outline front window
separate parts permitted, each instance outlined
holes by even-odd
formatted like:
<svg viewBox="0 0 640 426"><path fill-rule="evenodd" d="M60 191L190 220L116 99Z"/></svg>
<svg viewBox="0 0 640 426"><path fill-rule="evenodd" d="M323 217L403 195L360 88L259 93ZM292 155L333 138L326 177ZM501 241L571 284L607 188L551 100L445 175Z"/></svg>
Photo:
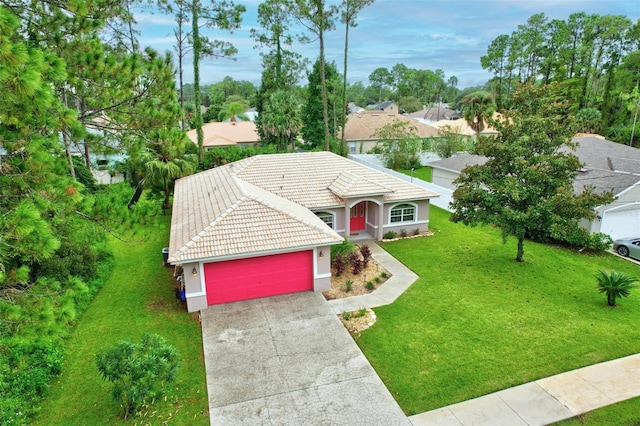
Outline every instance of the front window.
<svg viewBox="0 0 640 426"><path fill-rule="evenodd" d="M319 212L315 214L332 229L333 229L334 220L334 216L332 213L328 212Z"/></svg>
<svg viewBox="0 0 640 426"><path fill-rule="evenodd" d="M415 221L415 217L416 207L410 204L403 204L395 206L391 209L390 214L390 223L406 222L410 222Z"/></svg>

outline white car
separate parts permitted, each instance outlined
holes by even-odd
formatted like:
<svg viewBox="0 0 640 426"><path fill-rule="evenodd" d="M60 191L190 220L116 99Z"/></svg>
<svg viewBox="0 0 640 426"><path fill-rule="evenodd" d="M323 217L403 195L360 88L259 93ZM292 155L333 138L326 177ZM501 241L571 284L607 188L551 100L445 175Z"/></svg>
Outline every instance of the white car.
<svg viewBox="0 0 640 426"><path fill-rule="evenodd" d="M629 237L615 240L613 244L613 249L620 255L626 257L632 257L640 260L640 237Z"/></svg>

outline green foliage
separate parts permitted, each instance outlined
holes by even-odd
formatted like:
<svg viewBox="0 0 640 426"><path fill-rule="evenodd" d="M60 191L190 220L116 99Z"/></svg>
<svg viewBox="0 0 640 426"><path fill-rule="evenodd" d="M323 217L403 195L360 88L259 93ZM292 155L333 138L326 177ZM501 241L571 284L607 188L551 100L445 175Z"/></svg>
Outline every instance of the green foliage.
<svg viewBox="0 0 640 426"><path fill-rule="evenodd" d="M479 135L486 126L495 111L496 107L494 99L492 95L484 91L478 91L469 94L462 99L463 117L476 132L477 136Z"/></svg>
<svg viewBox="0 0 640 426"><path fill-rule="evenodd" d="M205 156L204 165L205 169L216 167L256 155L265 154L270 154L278 152L276 145L267 145L269 146L251 147L238 147L236 146L212 149L205 152Z"/></svg>
<svg viewBox="0 0 640 426"><path fill-rule="evenodd" d="M375 289L375 285L373 281L367 281L365 285L365 288L368 290L373 290Z"/></svg>
<svg viewBox="0 0 640 426"><path fill-rule="evenodd" d="M441 158L449 158L459 152L465 151L467 148L466 136L462 135L460 129L445 125L438 129L439 137L435 138L432 138L431 149L434 152Z"/></svg>
<svg viewBox="0 0 640 426"><path fill-rule="evenodd" d="M345 292L350 292L352 290L353 282L352 280L347 280L345 283Z"/></svg>
<svg viewBox="0 0 640 426"><path fill-rule="evenodd" d="M305 144L312 149L316 148L321 149L325 149L325 132L322 96L321 73L320 61L316 61L311 72L308 76L308 90L307 99L302 111L302 117L303 125L301 131ZM325 73L327 84L327 96L337 100L340 99L340 78L335 63L325 63ZM328 108L328 116L332 118L339 115L340 108L339 103L329 103ZM328 124L329 130L329 135L335 135L340 122L330 119ZM336 84L328 84L333 81Z"/></svg>
<svg viewBox="0 0 640 426"><path fill-rule="evenodd" d="M408 231L407 233L406 229L401 229L400 231L400 235L402 238L406 238L408 235Z"/></svg>
<svg viewBox="0 0 640 426"><path fill-rule="evenodd" d="M112 394L114 401L118 403L122 409L122 417L127 418L134 415L146 404L151 404L164 393L163 386L175 380L179 364L178 354L175 348L169 344L161 337L155 334L144 333L139 344L123 341L110 348L106 348L97 354L96 359L97 366L102 378L114 384Z"/></svg>
<svg viewBox="0 0 640 426"><path fill-rule="evenodd" d="M261 132L262 137L266 140L271 141L276 145L279 150L285 150L288 148L295 149L295 143L303 125L300 108L300 100L295 97L290 90L279 90L272 93L264 105L264 111L260 120Z"/></svg>
<svg viewBox="0 0 640 426"><path fill-rule="evenodd" d="M398 100L398 107L402 110L409 114L417 111L421 110L423 106L422 102L418 99L412 96L403 97Z"/></svg>
<svg viewBox="0 0 640 426"><path fill-rule="evenodd" d="M336 257L340 254L344 259L348 259L350 254L356 251L357 249L356 245L352 242L346 239L339 244L331 246L331 261L334 262Z"/></svg>
<svg viewBox="0 0 640 426"><path fill-rule="evenodd" d="M526 236L533 236L538 239L551 238L568 242L577 241L579 219L594 217L594 207L612 202L612 193L596 194L593 188L588 187L578 194L574 192L573 181L581 166L576 156L563 150L567 147L572 148L570 122L565 105L555 97L554 85L541 86L523 85L513 97L518 108L505 113L505 120L491 122L500 133L496 138L480 138L472 153L488 157L486 164L467 167L454 182L458 186L454 193L452 220L472 226L480 224L496 226L502 230L505 241L509 235L518 239L517 261L524 261L524 240Z"/></svg>
<svg viewBox="0 0 640 426"><path fill-rule="evenodd" d="M638 279L636 278L614 270L607 272L603 270L599 270L596 278L598 282L598 292L606 294L608 306L616 306L616 299L629 296L631 289L636 288Z"/></svg>
<svg viewBox="0 0 640 426"><path fill-rule="evenodd" d="M396 232L392 231L388 231L383 235L384 239L394 239L396 236L397 235Z"/></svg>
<svg viewBox="0 0 640 426"><path fill-rule="evenodd" d="M76 180L82 184L88 191L93 192L96 187L96 181L91 172L87 168L85 164L80 157L76 156L72 156L73 166L74 167Z"/></svg>
<svg viewBox="0 0 640 426"><path fill-rule="evenodd" d="M422 152L422 141L417 132L416 128L407 121L396 120L378 129L374 136L380 140L376 145L380 148L383 161L385 162L386 167L396 170L405 169L410 169L414 167L420 167L420 156Z"/></svg>

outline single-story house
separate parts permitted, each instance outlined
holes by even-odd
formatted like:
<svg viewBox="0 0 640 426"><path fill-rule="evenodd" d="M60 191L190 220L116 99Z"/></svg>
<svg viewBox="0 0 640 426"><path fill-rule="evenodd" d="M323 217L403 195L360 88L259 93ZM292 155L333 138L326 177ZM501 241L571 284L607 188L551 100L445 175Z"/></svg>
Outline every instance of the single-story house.
<svg viewBox="0 0 640 426"><path fill-rule="evenodd" d="M459 118L460 114L456 111L443 106L437 105L435 106L422 108L424 109L406 115L409 117L415 119L424 123L434 123L443 120L451 120L455 118Z"/></svg>
<svg viewBox="0 0 640 426"><path fill-rule="evenodd" d="M399 108L397 104L392 101L386 101L379 104L372 104L368 105L366 109L369 110L381 111L386 112L393 112L397 113L399 112Z"/></svg>
<svg viewBox="0 0 640 426"><path fill-rule="evenodd" d="M584 220L581 225L592 233L601 232L609 235L614 239L623 237L640 235L640 149L613 142L596 135L574 137L577 146L574 153L584 165L574 182L575 192L581 192L585 186L594 186L597 193L612 191L616 199L610 204L596 207L597 218L591 221ZM465 167L476 164L483 164L487 158L468 154L461 154L453 157L432 162L428 164L432 169L432 183L454 190L453 181Z"/></svg>
<svg viewBox="0 0 640 426"><path fill-rule="evenodd" d="M227 121L225 122L211 122L203 125L204 140L203 145L205 150L219 147L238 146L244 147L258 145L260 138L255 123L251 121ZM187 136L196 144L198 143L196 129L193 129L187 132Z"/></svg>
<svg viewBox="0 0 640 426"><path fill-rule="evenodd" d="M364 111L362 112L348 115L345 127L345 140L350 153L367 153L375 146L379 139L375 135L378 130L383 127L396 121L401 121L407 123L416 128L418 134L421 138L438 137L438 129L429 125L399 114L395 112L371 111Z"/></svg>
<svg viewBox="0 0 640 426"><path fill-rule="evenodd" d="M305 152L254 156L177 180L175 185L168 262L181 268L188 311L197 311L209 305L301 291L326 291L331 287L330 247L356 235L381 240L388 231L427 231L429 222L429 200L439 195L329 152Z"/></svg>

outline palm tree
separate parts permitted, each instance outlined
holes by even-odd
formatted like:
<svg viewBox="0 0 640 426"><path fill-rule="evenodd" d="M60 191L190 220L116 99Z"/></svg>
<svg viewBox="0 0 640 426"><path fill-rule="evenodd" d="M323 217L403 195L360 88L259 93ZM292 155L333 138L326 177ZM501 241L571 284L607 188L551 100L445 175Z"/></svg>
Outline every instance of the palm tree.
<svg viewBox="0 0 640 426"><path fill-rule="evenodd" d="M478 138L486 123L492 116L496 109L493 95L483 91L476 91L464 97L462 101L463 107L463 117L476 132L476 139Z"/></svg>
<svg viewBox="0 0 640 426"><path fill-rule="evenodd" d="M238 117L242 120L248 121L248 118L245 113L248 109L247 105L241 102L229 102L224 105L218 116L219 121L223 121L228 119L232 122L236 123L236 117Z"/></svg>
<svg viewBox="0 0 640 426"><path fill-rule="evenodd" d="M279 150L284 149L291 143L291 150L295 149L295 141L299 132L302 130L303 122L300 113L299 101L289 92L282 90L278 90L271 95L267 103L265 104L262 116L262 125L263 131L267 137L272 137L276 142Z"/></svg>
<svg viewBox="0 0 640 426"><path fill-rule="evenodd" d="M600 270L597 276L598 284L598 291L601 293L606 293L607 297L607 302L609 306L616 306L616 298L627 297L630 295L630 290L638 286L635 284L638 280L638 279L613 270L608 273L602 270Z"/></svg>
<svg viewBox="0 0 640 426"><path fill-rule="evenodd" d="M185 154L186 136L181 130L177 129L168 129L158 130L150 143L140 157L141 161L144 166L144 180L147 185L161 185L165 194L163 208L169 208L170 186L175 179L192 174L197 169L198 159L196 155L192 154Z"/></svg>

